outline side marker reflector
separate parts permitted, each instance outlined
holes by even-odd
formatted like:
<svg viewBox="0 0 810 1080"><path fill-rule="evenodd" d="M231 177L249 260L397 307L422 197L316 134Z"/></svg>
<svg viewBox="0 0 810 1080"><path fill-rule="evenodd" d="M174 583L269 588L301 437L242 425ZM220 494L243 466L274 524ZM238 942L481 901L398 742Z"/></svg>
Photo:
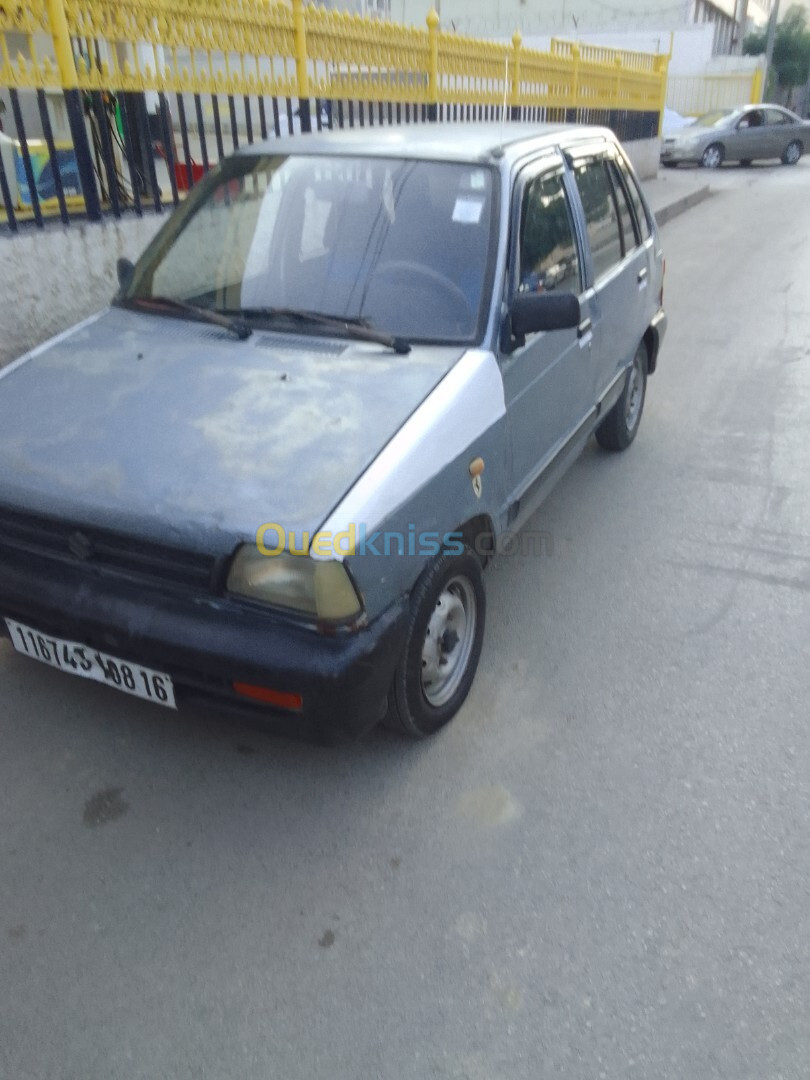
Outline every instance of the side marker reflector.
<svg viewBox="0 0 810 1080"><path fill-rule="evenodd" d="M240 682L233 682L233 688L236 693L242 696L289 711L301 711L303 704L302 695L294 693L277 691L273 689Z"/></svg>

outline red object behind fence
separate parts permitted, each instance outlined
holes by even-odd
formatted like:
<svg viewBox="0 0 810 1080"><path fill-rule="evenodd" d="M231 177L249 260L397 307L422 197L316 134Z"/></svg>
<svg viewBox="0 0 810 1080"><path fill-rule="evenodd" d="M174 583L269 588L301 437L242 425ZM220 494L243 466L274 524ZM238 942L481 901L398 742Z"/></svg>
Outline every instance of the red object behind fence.
<svg viewBox="0 0 810 1080"><path fill-rule="evenodd" d="M174 170L177 187L179 191L187 192L190 188L188 173L187 167L185 163L175 162ZM196 184L202 179L205 174L205 170L203 165L197 163L192 160L191 165L191 174L193 183Z"/></svg>

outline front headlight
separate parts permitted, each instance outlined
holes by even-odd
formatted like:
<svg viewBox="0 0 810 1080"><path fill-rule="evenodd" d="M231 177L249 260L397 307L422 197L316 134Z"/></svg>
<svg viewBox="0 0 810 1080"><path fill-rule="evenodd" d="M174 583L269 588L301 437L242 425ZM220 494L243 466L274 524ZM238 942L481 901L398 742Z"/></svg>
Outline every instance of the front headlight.
<svg viewBox="0 0 810 1080"><path fill-rule="evenodd" d="M226 588L229 592L272 605L285 608L324 619L337 620L349 619L362 613L362 605L344 565L337 561L317 561L305 556L294 556L286 553L270 556L264 555L253 545L245 545L238 550L230 569Z"/></svg>

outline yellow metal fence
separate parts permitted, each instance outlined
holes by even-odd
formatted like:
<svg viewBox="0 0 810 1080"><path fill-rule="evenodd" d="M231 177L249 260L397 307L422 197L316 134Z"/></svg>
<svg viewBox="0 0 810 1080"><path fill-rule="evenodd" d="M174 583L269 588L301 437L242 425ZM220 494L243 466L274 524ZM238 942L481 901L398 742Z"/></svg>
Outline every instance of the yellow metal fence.
<svg viewBox="0 0 810 1080"><path fill-rule="evenodd" d="M77 208L91 219L153 204L158 212L169 199L175 204L203 173L227 152L225 136L230 135L234 149L245 140L326 126L407 122L492 119L506 109L510 119L605 123L624 139L643 138L658 133L666 96L668 56L622 51L554 39L546 52L524 48L519 32L506 44L444 32L434 9L419 28L327 10L303 0L0 0L0 94L10 101L3 125L11 140L0 138L0 214L14 231L19 222L59 213L66 225Z"/></svg>
<svg viewBox="0 0 810 1080"><path fill-rule="evenodd" d="M29 0L0 4L0 86L31 89L57 87L64 89L217 93L386 100L430 104L458 102L497 105L502 102L572 108L660 110L665 94L667 57L554 41L547 52L523 48L519 33L509 45L443 32L436 12L429 12L424 29L322 9L298 0Z"/></svg>

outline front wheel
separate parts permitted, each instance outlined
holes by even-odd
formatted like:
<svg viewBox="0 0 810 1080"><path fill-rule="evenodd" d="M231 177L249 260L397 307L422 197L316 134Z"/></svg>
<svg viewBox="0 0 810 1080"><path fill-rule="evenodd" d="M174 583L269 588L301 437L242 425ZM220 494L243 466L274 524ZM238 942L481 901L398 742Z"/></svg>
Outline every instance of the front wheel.
<svg viewBox="0 0 810 1080"><path fill-rule="evenodd" d="M622 395L595 431L597 441L602 448L611 451L620 451L625 449L633 442L638 430L645 400L648 359L646 346L642 343L635 354Z"/></svg>
<svg viewBox="0 0 810 1080"><path fill-rule="evenodd" d="M718 143L711 143L704 151L700 163L702 167L712 169L719 168L723 161L725 154L723 146Z"/></svg>
<svg viewBox="0 0 810 1080"><path fill-rule="evenodd" d="M466 699L473 681L482 649L486 606L481 562L468 547L459 555L442 554L428 566L411 593L410 618L405 648L390 690L386 726L399 733L419 738L433 734L450 721Z"/></svg>
<svg viewBox="0 0 810 1080"><path fill-rule="evenodd" d="M803 149L802 145L797 141L793 141L787 146L781 160L783 164L790 165L794 165L798 162L802 155Z"/></svg>

